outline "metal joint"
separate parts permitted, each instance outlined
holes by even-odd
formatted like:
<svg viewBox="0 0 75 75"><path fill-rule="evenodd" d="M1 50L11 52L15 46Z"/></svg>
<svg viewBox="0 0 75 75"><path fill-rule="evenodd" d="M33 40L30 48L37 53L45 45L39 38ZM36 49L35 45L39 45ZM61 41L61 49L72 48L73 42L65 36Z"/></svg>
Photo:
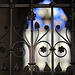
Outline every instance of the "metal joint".
<svg viewBox="0 0 75 75"><path fill-rule="evenodd" d="M15 51L13 49L9 49L9 51Z"/></svg>
<svg viewBox="0 0 75 75"><path fill-rule="evenodd" d="M55 3L53 1L51 4L50 2L50 7L55 7Z"/></svg>
<svg viewBox="0 0 75 75"><path fill-rule="evenodd" d="M37 63L27 63L30 65L35 65Z"/></svg>
<svg viewBox="0 0 75 75"><path fill-rule="evenodd" d="M53 47L51 47L50 51L54 51L57 50Z"/></svg>
<svg viewBox="0 0 75 75"><path fill-rule="evenodd" d="M74 3L72 1L70 4L70 7L73 7L74 5Z"/></svg>
<svg viewBox="0 0 75 75"><path fill-rule="evenodd" d="M10 9L11 8L14 8L15 6L15 4L13 2L9 4Z"/></svg>
<svg viewBox="0 0 75 75"><path fill-rule="evenodd" d="M31 3L30 5L29 3L29 7L33 7L31 8L35 7L35 4Z"/></svg>
<svg viewBox="0 0 75 75"><path fill-rule="evenodd" d="M33 14L28 16L28 20L35 20L36 14L35 15L33 11L32 13Z"/></svg>

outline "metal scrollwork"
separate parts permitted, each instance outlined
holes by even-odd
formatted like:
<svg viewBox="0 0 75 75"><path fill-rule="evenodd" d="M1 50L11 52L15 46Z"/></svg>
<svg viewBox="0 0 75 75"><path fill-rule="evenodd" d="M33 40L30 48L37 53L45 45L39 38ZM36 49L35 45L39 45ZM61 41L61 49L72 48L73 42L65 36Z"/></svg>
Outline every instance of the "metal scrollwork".
<svg viewBox="0 0 75 75"><path fill-rule="evenodd" d="M10 50L13 51L13 53L16 57L23 57L25 55L25 51L24 48L21 47L18 48L18 46L15 51L15 46L20 44L22 46L22 43L24 43L27 44L27 46L29 46L28 43L26 41L19 41L17 42L13 45L12 50L11 49L7 49L2 46L0 46L0 53L3 53L1 54L1 57L6 58L10 54ZM3 37L5 37L9 31L9 30L3 36L0 37L1 40ZM16 31L14 27L15 32L22 38ZM7 29L7 27L4 28ZM7 44L4 42L4 44ZM18 55L21 54L21 55ZM3 42L2 42L3 43ZM21 43L21 44L20 44ZM18 53L17 52L18 52Z"/></svg>
<svg viewBox="0 0 75 75"><path fill-rule="evenodd" d="M60 29L60 25L57 25L55 28L55 30L60 37L64 39L68 44L70 42L68 41L59 33L57 29ZM67 31L66 34L67 36ZM68 36L67 37L68 39Z"/></svg>
<svg viewBox="0 0 75 75"><path fill-rule="evenodd" d="M10 54L9 50L10 52L9 48L8 50L5 50L5 52L0 54L2 58L4 58L8 57L9 53Z"/></svg>
<svg viewBox="0 0 75 75"><path fill-rule="evenodd" d="M23 47L24 44L26 44L27 46L30 49L30 44L26 36L26 34L24 34L24 38L19 34L16 29L17 29L17 27L14 27L14 30L16 34L24 41L18 41L13 44L13 48L12 49L13 49L13 53L16 57L23 57L25 55L25 49ZM28 29L28 23L27 23L24 28L26 32L26 29ZM25 38L25 39L24 39Z"/></svg>
<svg viewBox="0 0 75 75"><path fill-rule="evenodd" d="M61 72L62 70L62 68L60 66L60 62L59 62L55 69L56 72Z"/></svg>
<svg viewBox="0 0 75 75"><path fill-rule="evenodd" d="M73 70L72 66L68 66L66 69L66 71L67 75L73 75Z"/></svg>
<svg viewBox="0 0 75 75"><path fill-rule="evenodd" d="M30 72L30 67L28 65L24 67L24 71L25 75L26 75L26 73Z"/></svg>
<svg viewBox="0 0 75 75"><path fill-rule="evenodd" d="M11 48L7 49L3 46L1 44L0 49L0 53L4 55L1 57L7 57L10 53L10 75L14 74L13 73L12 69L13 67L12 61L13 55L17 57L23 57L25 54L25 49L23 47L24 44L28 47L29 51L30 58L29 61L30 61L29 64L30 62L29 66L27 65L24 69L25 75L26 75L26 73L31 71L31 75L33 75L33 68L34 70L34 71L38 72L39 70L39 68L35 63L34 57L35 53L34 55L35 51L34 53L36 47L37 47L38 44L42 43L46 43L49 47L49 49L46 48L48 47L42 46L38 51L39 55L43 57L48 57L52 52L52 61L51 59L52 63L52 75L54 75L54 54L58 57L62 57L66 56L67 52L66 48L63 46L62 45L58 47L58 51L60 54L62 53L63 55L58 55L56 52L57 49L56 46L61 43L64 43L69 46L70 49L71 47L71 42L69 38L67 33L68 31L69 28L70 30L70 24L68 23L69 24L65 26L66 28L66 38L64 38L64 36L59 33L61 32L57 31L61 28L60 27L58 24L55 28L56 33L65 41L58 41L54 46L54 23L53 25L54 21L53 23L54 19L53 12L54 6L57 7L71 7L72 9L72 15L71 19L72 23L72 36L74 37L74 15L75 17L74 13L75 15L74 11L74 7L75 7L73 3L75 1L71 0L73 1L71 3L73 4L55 4L53 0L51 0L51 3L47 5L47 4L42 5L40 4L35 4L33 0L29 0L31 1L30 4L18 4L14 5L14 1L12 0L10 0L9 4L1 4L0 7L3 8L9 8L9 15L10 13L9 18L10 18L9 20L10 28L9 30L7 26L3 27L7 30L5 34L3 34L0 38L0 40L3 39L10 31L10 37L9 41L10 41L9 43L10 47ZM19 34L16 29L16 27L14 27L14 29L15 33L24 41L18 41L13 44L13 18L14 20L13 13L13 8L19 8L17 7L21 7L24 8L22 7L30 8L30 16L29 14L28 18L31 22L31 44L29 41L27 37L26 38L26 34L24 34L24 37ZM40 26L38 22L35 23L35 28L38 32L38 34L36 38L34 44L33 41L33 22L35 19L36 14L34 14L33 9L33 8L37 8L35 7L40 8L51 8L51 18L50 16L51 20L50 18L51 22L50 20L51 24L51 44L47 41L42 41L42 38L46 36L47 33L48 35L49 29L48 25L47 25L43 28L47 31L41 36L43 37L39 38L39 30ZM63 71L62 70L60 66L60 63L58 63L58 64L55 71L59 72ZM6 65L4 64L6 63L3 63L1 69L1 71L6 71L7 69ZM72 68L70 65L67 69L67 73L70 74L68 73L72 74ZM47 63L46 63L44 71L49 71L51 70ZM17 64L14 66L14 70L16 71L19 71L20 70ZM23 27L25 27L25 32L23 33L26 33L26 31L28 28L28 24L27 24ZM0 43L6 44L7 43L3 42L0 41ZM45 55L43 54L47 52L47 53L49 54ZM74 45L74 38L73 39L73 47Z"/></svg>
<svg viewBox="0 0 75 75"><path fill-rule="evenodd" d="M51 71L51 69L46 61L45 64L44 71Z"/></svg>
<svg viewBox="0 0 75 75"><path fill-rule="evenodd" d="M24 40L25 44L29 47L31 45L28 44L28 40L25 34L26 41L18 32L17 32L15 27L14 26L14 30L18 36Z"/></svg>
<svg viewBox="0 0 75 75"><path fill-rule="evenodd" d="M20 70L20 68L19 68L17 63L16 63L13 69L15 71L19 72Z"/></svg>
<svg viewBox="0 0 75 75"><path fill-rule="evenodd" d="M46 57L50 55L51 51L49 50L48 54L44 55L41 54L42 51L42 53L47 52L46 46L45 48L44 46L42 47L38 50L39 55L43 57ZM50 47L52 46L46 41L41 41L37 44L42 43L43 43L43 42L48 44L49 46ZM50 49L50 48L49 48L49 49Z"/></svg>
<svg viewBox="0 0 75 75"><path fill-rule="evenodd" d="M17 57L23 57L25 54L25 49L23 47L24 41L20 41L16 42L13 46L13 54Z"/></svg>
<svg viewBox="0 0 75 75"><path fill-rule="evenodd" d="M69 38L68 38L67 31L68 29L66 27L66 37L67 39L66 39L57 31L60 29L60 25L57 25L55 28L55 30L59 36L63 39L65 40L63 41L59 41L54 45L54 49L56 46L57 45L61 43L66 43L64 44L68 45L69 49L71 47L71 43ZM54 52L54 53L56 56L61 58L66 56L67 52L66 48L65 48L62 46L61 45L58 49L58 52L63 53L65 53L63 55L59 55L55 52L56 50Z"/></svg>
<svg viewBox="0 0 75 75"><path fill-rule="evenodd" d="M67 27L66 30L66 35L67 39L64 38L58 31L59 28L60 30L60 26L58 24L55 28L55 30L59 36L65 40L66 41L59 41L55 44L53 48L52 47L49 42L45 41L40 41L49 31L49 27L46 25L44 28L48 31L39 39L38 40L39 34L39 29L36 30L38 30L38 34L34 45L34 49L38 44L43 43L47 43L49 46L50 47L49 52L47 55L42 55L41 52L44 53L47 51L46 47L42 46L38 51L39 55L43 57L45 57L49 56L52 50L54 50L54 54L58 57L62 58L62 57L66 56L67 52L66 48L65 48L62 46L59 47L58 50L59 53L63 53L63 55L58 55L56 52L56 48L55 48L58 44L63 43L64 43L69 46L70 49L71 43L69 37L68 39L67 31ZM38 25L38 27L39 27L39 26Z"/></svg>
<svg viewBox="0 0 75 75"><path fill-rule="evenodd" d="M2 45L0 48L0 52L3 53L5 53L5 49Z"/></svg>
<svg viewBox="0 0 75 75"><path fill-rule="evenodd" d="M7 26L4 26L4 29L7 30L6 33L5 33L0 37L0 41L2 39L8 34L9 30Z"/></svg>
<svg viewBox="0 0 75 75"><path fill-rule="evenodd" d="M45 29L47 30L45 34L43 35L42 36L40 39L38 39L39 35L39 29L38 31L38 35L35 43L34 46L36 46L41 39L49 32L49 28L46 24Z"/></svg>
<svg viewBox="0 0 75 75"><path fill-rule="evenodd" d="M39 72L40 70L38 66L36 65L35 64L33 71L35 72Z"/></svg>
<svg viewBox="0 0 75 75"><path fill-rule="evenodd" d="M50 43L46 41L39 41L49 32L49 28L47 24L44 28L46 31L47 32L43 34L42 37L41 36L38 40L39 35L39 24L37 22L35 23L35 27L36 29L37 28L38 34L34 44L34 49L35 49L37 45L41 43L45 43L49 45L49 47L51 47ZM45 55L42 55L41 52L43 52L43 53L47 51L46 47L42 46L44 47L41 47L38 51L39 55L43 57L46 57L50 55L51 51L49 49L49 53ZM37 27L36 28L36 24L38 25Z"/></svg>
<svg viewBox="0 0 75 75"><path fill-rule="evenodd" d="M2 43L4 44L0 46L0 56L3 58L9 57L7 56L10 54L9 50L10 52L9 47L8 49L5 47L3 46L6 45L8 47L8 44L6 43Z"/></svg>
<svg viewBox="0 0 75 75"><path fill-rule="evenodd" d="M65 56L67 53L66 47L65 49L63 46L61 46L58 48L58 52L62 53L66 52L65 53L64 55L58 55L54 50L54 52L57 57L61 57L61 58ZM63 41L60 41L56 43L54 47L56 47L57 44L62 43L67 43Z"/></svg>
<svg viewBox="0 0 75 75"><path fill-rule="evenodd" d="M6 58L9 54L9 49L5 48L4 45L9 45L5 42L0 42L2 44L4 44L0 46L0 53L2 54L0 54L2 58ZM0 40L4 38L9 32L9 30L8 26L4 26L4 28L6 31L7 32L3 34L0 38Z"/></svg>

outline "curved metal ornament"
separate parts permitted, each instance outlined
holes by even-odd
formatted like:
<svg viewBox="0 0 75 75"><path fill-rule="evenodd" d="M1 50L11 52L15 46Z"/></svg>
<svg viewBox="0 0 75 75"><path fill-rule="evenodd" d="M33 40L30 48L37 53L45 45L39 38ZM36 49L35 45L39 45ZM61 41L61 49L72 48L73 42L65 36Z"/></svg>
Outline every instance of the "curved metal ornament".
<svg viewBox="0 0 75 75"><path fill-rule="evenodd" d="M47 25L44 27L47 30L46 33L44 35L42 35L42 37L40 39L38 39L39 36L39 30L38 30L38 34L35 43L34 43L34 50L37 47L38 44L40 44L40 43L45 43L50 46L49 47L51 47L50 43L48 41L40 41L49 32L49 27ZM41 48L38 50L39 55L43 57L46 57L50 55L51 51L49 50L48 54L44 55L41 54L42 51L43 53L46 52L47 50L46 50L43 48L43 50L41 50ZM50 48L49 48L50 49ZM45 50L45 51L44 51Z"/></svg>
<svg viewBox="0 0 75 75"><path fill-rule="evenodd" d="M8 48L7 50L4 46L0 46L0 53L2 54L0 54L2 58L6 58L10 53ZM0 40L4 38L9 32L9 30L7 26L4 26L4 29L7 30L6 33L3 34L0 38ZM0 43L8 45L6 42L0 42Z"/></svg>
<svg viewBox="0 0 75 75"><path fill-rule="evenodd" d="M71 47L71 43L69 38L67 34L67 27L66 30L66 36L67 40L59 33L57 29L60 29L60 26L58 24L55 28L55 30L59 36L63 39L65 40L63 41L58 41L54 46L55 49L56 45L60 44L61 43L66 43L64 44L68 45L69 49ZM66 48L65 48L62 46L58 48L60 49L58 50L60 53L65 52L65 54L60 56L61 55L58 55L54 50L54 53L56 56L61 58L66 56L67 52Z"/></svg>
<svg viewBox="0 0 75 75"><path fill-rule="evenodd" d="M25 54L25 49L23 47L24 41L20 41L16 42L13 46L13 54L17 57L23 57Z"/></svg>
<svg viewBox="0 0 75 75"><path fill-rule="evenodd" d="M58 57L62 58L62 57L66 56L67 52L67 50L62 46L58 48L60 49L58 50L60 53L65 52L65 54L61 56L59 56L54 50L54 54ZM54 47L56 47L56 45L60 43L64 43L68 45L69 46L65 41L60 41L56 43Z"/></svg>

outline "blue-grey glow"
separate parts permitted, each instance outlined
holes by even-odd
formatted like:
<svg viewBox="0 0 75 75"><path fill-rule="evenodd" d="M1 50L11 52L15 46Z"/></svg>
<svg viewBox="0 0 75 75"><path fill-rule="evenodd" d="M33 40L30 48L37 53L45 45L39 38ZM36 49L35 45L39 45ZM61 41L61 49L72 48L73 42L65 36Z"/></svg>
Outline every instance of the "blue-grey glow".
<svg viewBox="0 0 75 75"><path fill-rule="evenodd" d="M33 25L34 31L35 29L34 25L36 21L39 22L40 26L40 27L44 27L46 25L50 26L48 27L51 28L51 23L46 23L49 21L50 21L51 15L51 8L34 8L33 10L36 15L35 19L33 23ZM54 17L54 28L56 25L60 25L60 30L64 27L67 21L67 17L63 10L61 9L63 8L55 8L53 9ZM45 1L38 3L41 4L50 4L52 2L49 0L43 0ZM31 23L29 19L28 24L29 22L29 26L31 26ZM46 21L47 19L47 22ZM45 22L45 23L44 24L44 22Z"/></svg>

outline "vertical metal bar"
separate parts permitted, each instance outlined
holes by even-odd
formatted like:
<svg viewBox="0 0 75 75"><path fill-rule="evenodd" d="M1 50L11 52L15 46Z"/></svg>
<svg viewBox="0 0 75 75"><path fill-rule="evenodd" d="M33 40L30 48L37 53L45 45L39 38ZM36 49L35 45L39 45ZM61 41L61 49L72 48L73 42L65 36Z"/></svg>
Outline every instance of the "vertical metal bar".
<svg viewBox="0 0 75 75"><path fill-rule="evenodd" d="M12 22L12 8L10 6L10 75L14 75L13 74L12 70L13 72L12 67L13 69L12 64L12 34L13 36L12 31L12 25L13 27ZM14 2L12 1L14 0L10 0L10 3Z"/></svg>
<svg viewBox="0 0 75 75"><path fill-rule="evenodd" d="M53 18L53 6L51 6L51 39L52 49L52 53L51 57L52 61L52 75L54 75L54 52L53 48L54 42L54 31ZM53 0L51 0L51 3L53 3Z"/></svg>
<svg viewBox="0 0 75 75"><path fill-rule="evenodd" d="M71 8L72 14L72 27L71 40L72 44L71 51L71 62L74 62L75 61L75 57L74 59L75 55L75 31L74 27L75 29L74 24L74 16L75 12L74 14L74 8L73 7ZM74 71L75 70L75 67L72 63L72 67L73 69ZM74 75L75 75L75 73L73 70L73 74ZM72 0L72 4L73 2L73 0Z"/></svg>
<svg viewBox="0 0 75 75"><path fill-rule="evenodd" d="M32 18L31 19L31 64L33 61L33 57L32 59L33 55L32 52L33 54L33 18ZM33 14L33 8L31 8L31 18L32 16Z"/></svg>
<svg viewBox="0 0 75 75"><path fill-rule="evenodd" d="M74 26L74 8L73 7L71 8L72 12L72 34L73 36L71 42L72 40L72 44L74 47L74 29L75 31ZM72 1L73 1L74 0L72 0Z"/></svg>
<svg viewBox="0 0 75 75"><path fill-rule="evenodd" d="M30 63L34 63L34 56L33 43L33 7L31 5L31 43L30 56ZM33 65L30 65L31 69L31 75L33 75ZM31 4L33 4L33 0L31 0Z"/></svg>
<svg viewBox="0 0 75 75"><path fill-rule="evenodd" d="M30 63L33 63L33 55L34 57L33 48L33 20L31 20L31 43L30 56ZM31 75L33 75L33 65L30 65L31 69ZM32 7L31 10L33 10Z"/></svg>

